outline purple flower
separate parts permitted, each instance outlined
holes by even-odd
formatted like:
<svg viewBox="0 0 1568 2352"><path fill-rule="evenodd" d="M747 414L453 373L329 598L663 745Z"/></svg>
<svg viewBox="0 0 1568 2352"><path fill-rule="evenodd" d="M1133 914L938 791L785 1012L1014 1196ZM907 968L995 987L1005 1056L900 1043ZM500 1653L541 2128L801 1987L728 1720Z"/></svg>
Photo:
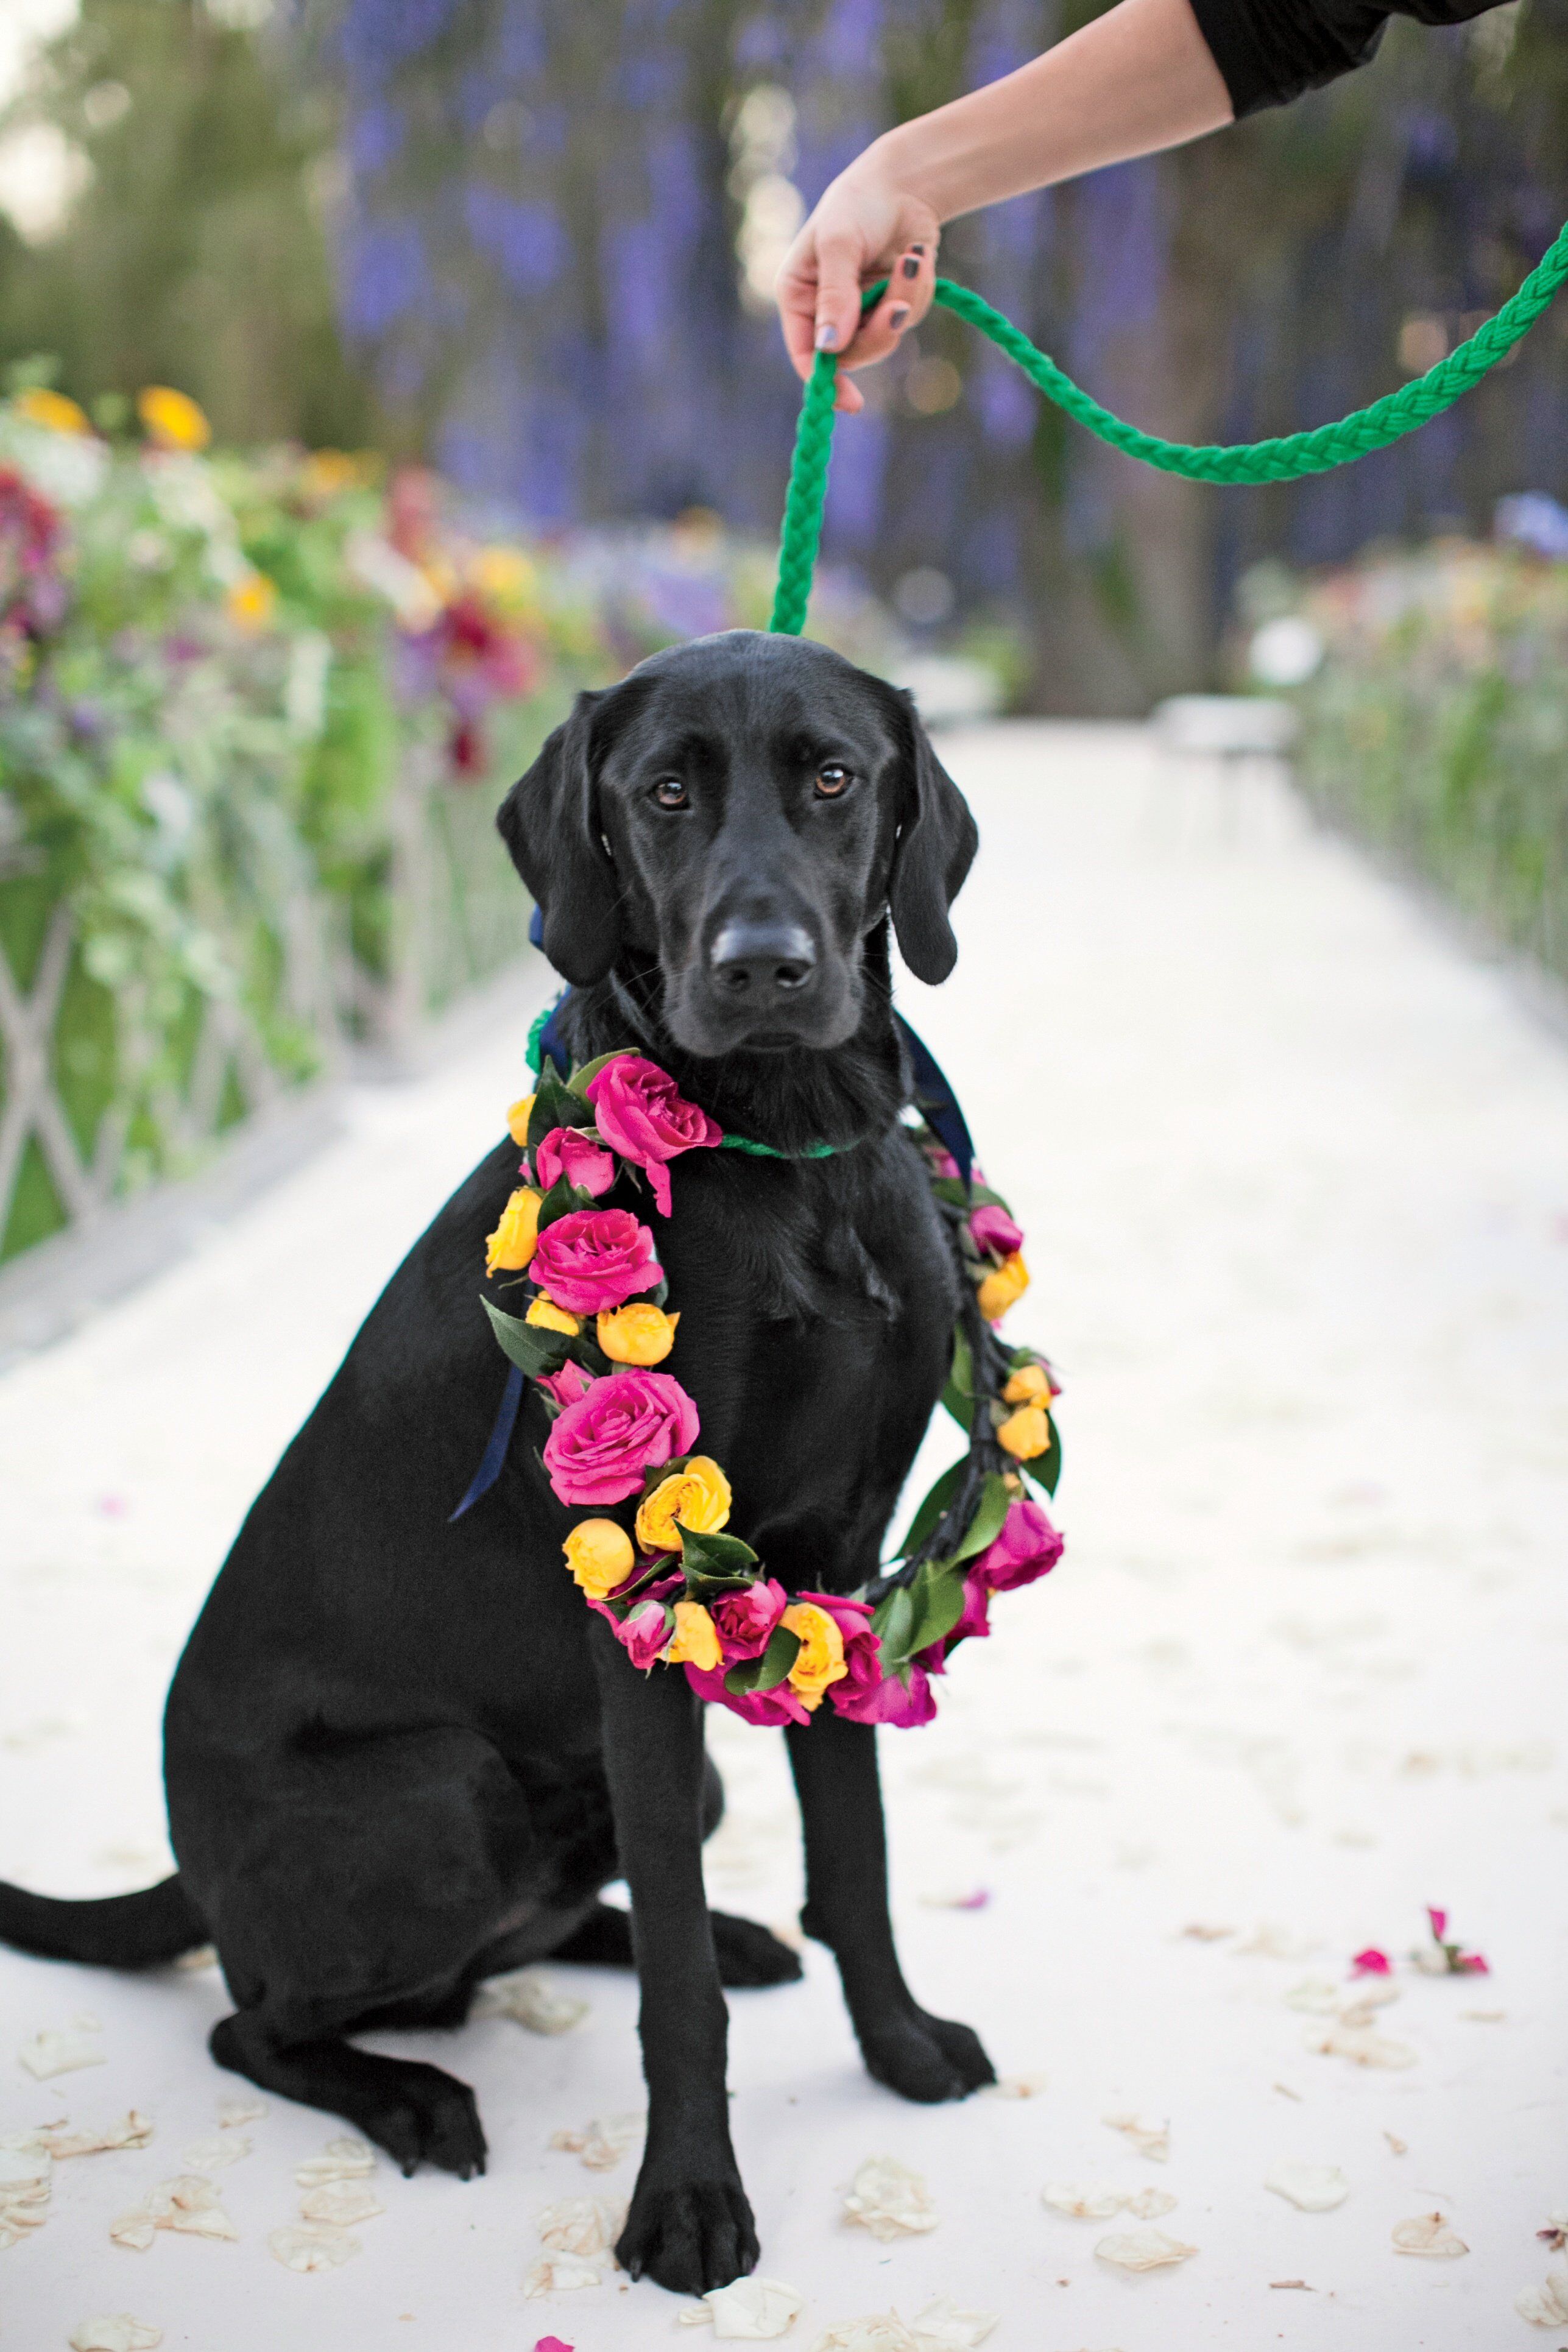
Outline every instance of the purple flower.
<svg viewBox="0 0 1568 2352"><path fill-rule="evenodd" d="M1004 1207L996 1202L977 1207L969 1217L969 1230L977 1248L984 1254L991 1253L1002 1259L1022 1248L1025 1237L1022 1230Z"/></svg>

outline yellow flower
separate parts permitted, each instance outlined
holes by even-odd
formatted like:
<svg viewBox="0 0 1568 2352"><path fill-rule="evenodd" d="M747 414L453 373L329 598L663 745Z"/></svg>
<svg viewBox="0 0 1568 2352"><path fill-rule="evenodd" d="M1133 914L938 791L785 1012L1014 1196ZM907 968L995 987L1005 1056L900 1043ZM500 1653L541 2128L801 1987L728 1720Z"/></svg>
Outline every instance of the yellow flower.
<svg viewBox="0 0 1568 2352"><path fill-rule="evenodd" d="M689 1663L702 1670L712 1670L721 1663L721 1653L714 1623L705 1606L685 1600L674 1602L675 1635L662 1654L664 1662L673 1664Z"/></svg>
<svg viewBox="0 0 1568 2352"><path fill-rule="evenodd" d="M521 1149L526 1149L529 1124L536 1097L531 1093L511 1105L506 1115L509 1132L514 1143Z"/></svg>
<svg viewBox="0 0 1568 2352"><path fill-rule="evenodd" d="M146 386L137 396L138 414L150 437L159 447L194 452L205 447L211 438L211 425L199 405L184 393L166 385Z"/></svg>
<svg viewBox="0 0 1568 2352"><path fill-rule="evenodd" d="M79 436L90 435L92 428L87 415L74 400L46 387L37 386L24 391L16 398L15 404L16 413L31 423L58 433Z"/></svg>
<svg viewBox="0 0 1568 2352"><path fill-rule="evenodd" d="M535 569L528 557L521 550L504 545L490 545L480 550L470 569L473 584L482 596L498 603L516 605L530 599L535 585Z"/></svg>
<svg viewBox="0 0 1568 2352"><path fill-rule="evenodd" d="M1012 1404L1037 1402L1047 1408L1054 1393L1049 1378L1043 1366L1037 1362L1028 1362L1014 1370L1002 1391L1004 1401Z"/></svg>
<svg viewBox="0 0 1568 2352"><path fill-rule="evenodd" d="M602 1599L626 1580L635 1563L634 1548L625 1530L614 1520L599 1517L578 1522L565 1538L563 1548L570 1572L580 1588L592 1599Z"/></svg>
<svg viewBox="0 0 1568 2352"><path fill-rule="evenodd" d="M264 573L252 570L232 583L226 593L225 603L229 618L246 633L255 633L264 628L272 616L279 597L275 583Z"/></svg>
<svg viewBox="0 0 1568 2352"><path fill-rule="evenodd" d="M364 487L372 478L374 457L353 455L328 447L309 454L300 467L300 487L306 497L325 499L350 489Z"/></svg>
<svg viewBox="0 0 1568 2352"><path fill-rule="evenodd" d="M1016 1459L1026 1461L1033 1459L1047 1451L1051 1442L1051 1425L1047 1412L1041 1404L1032 1403L1019 1407L996 1430L998 1444Z"/></svg>
<svg viewBox="0 0 1568 2352"><path fill-rule="evenodd" d="M726 1526L731 1513L731 1490L722 1469L708 1456L693 1455L684 1470L667 1476L644 1501L637 1513L636 1527L638 1542L648 1552L676 1552L681 1548L678 1522L698 1535L715 1532Z"/></svg>
<svg viewBox="0 0 1568 2352"><path fill-rule="evenodd" d="M798 1602L785 1608L780 1622L797 1635L802 1646L786 1680L809 1711L815 1711L827 1688L847 1673L839 1625L830 1613L813 1603Z"/></svg>
<svg viewBox="0 0 1568 2352"><path fill-rule="evenodd" d="M542 1292L535 1297L529 1308L525 1319L528 1324L576 1337L582 1329L582 1319L579 1316L560 1307Z"/></svg>
<svg viewBox="0 0 1568 2352"><path fill-rule="evenodd" d="M597 1318L598 1343L604 1353L616 1362L648 1368L662 1361L671 1350L680 1314L668 1315L649 1302L635 1302L612 1311L602 1311Z"/></svg>
<svg viewBox="0 0 1568 2352"><path fill-rule="evenodd" d="M538 1215L542 1195L532 1188L521 1187L511 1192L495 1230L487 1237L487 1276L498 1270L520 1271L527 1267L534 1254L538 1237Z"/></svg>
<svg viewBox="0 0 1568 2352"><path fill-rule="evenodd" d="M1000 1266L988 1271L978 1286L978 1303L982 1316L988 1321L995 1321L1012 1307L1028 1286L1029 1276L1021 1253L1014 1252L1007 1255Z"/></svg>

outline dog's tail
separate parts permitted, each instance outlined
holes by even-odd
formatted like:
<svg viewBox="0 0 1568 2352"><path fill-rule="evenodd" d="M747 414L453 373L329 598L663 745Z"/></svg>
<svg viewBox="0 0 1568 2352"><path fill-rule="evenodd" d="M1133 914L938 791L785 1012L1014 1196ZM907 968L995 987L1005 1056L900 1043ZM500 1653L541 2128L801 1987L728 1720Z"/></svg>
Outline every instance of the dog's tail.
<svg viewBox="0 0 1568 2352"><path fill-rule="evenodd" d="M145 1968L170 1961L207 1941L207 1929L175 1874L145 1890L100 1899L68 1900L46 1897L0 1881L0 1942L34 1956L128 1969Z"/></svg>

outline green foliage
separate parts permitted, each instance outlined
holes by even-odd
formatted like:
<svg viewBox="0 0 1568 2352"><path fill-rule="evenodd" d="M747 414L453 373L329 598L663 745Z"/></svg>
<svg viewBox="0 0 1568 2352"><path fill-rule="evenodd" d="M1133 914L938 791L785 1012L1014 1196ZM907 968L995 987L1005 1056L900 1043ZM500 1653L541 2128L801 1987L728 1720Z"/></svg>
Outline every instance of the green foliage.
<svg viewBox="0 0 1568 2352"><path fill-rule="evenodd" d="M1408 556L1377 558L1297 592L1298 609L1320 631L1326 651L1321 668L1300 695L1300 782L1318 806L1442 889L1469 918L1568 980L1568 562L1551 564L1518 551L1448 541ZM1265 583L1278 610L1279 583Z"/></svg>
<svg viewBox="0 0 1568 2352"><path fill-rule="evenodd" d="M481 1294L481 1300L497 1340L509 1360L531 1379L560 1370L568 1352L565 1335L533 1326L501 1310Z"/></svg>

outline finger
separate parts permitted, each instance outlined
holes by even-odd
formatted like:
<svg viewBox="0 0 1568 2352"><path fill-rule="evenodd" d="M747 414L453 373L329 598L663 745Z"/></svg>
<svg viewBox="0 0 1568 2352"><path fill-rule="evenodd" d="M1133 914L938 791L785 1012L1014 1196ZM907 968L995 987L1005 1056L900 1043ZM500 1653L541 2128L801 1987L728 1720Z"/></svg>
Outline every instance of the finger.
<svg viewBox="0 0 1568 2352"><path fill-rule="evenodd" d="M850 415L859 413L865 407L865 397L849 376L840 367L836 379L835 408L844 414Z"/></svg>
<svg viewBox="0 0 1568 2352"><path fill-rule="evenodd" d="M817 274L815 241L806 234L802 234L786 256L774 288L786 352L796 373L803 380L810 374L815 355L816 313Z"/></svg>
<svg viewBox="0 0 1568 2352"><path fill-rule="evenodd" d="M892 264L886 290L873 310L866 315L843 362L853 369L872 364L888 357L908 333L924 319L932 304L935 278L935 248L931 243L921 242L910 245Z"/></svg>
<svg viewBox="0 0 1568 2352"><path fill-rule="evenodd" d="M817 271L813 341L814 350L843 352L854 340L860 315L861 290L859 271L860 249L854 238L839 234L820 236L817 244Z"/></svg>

